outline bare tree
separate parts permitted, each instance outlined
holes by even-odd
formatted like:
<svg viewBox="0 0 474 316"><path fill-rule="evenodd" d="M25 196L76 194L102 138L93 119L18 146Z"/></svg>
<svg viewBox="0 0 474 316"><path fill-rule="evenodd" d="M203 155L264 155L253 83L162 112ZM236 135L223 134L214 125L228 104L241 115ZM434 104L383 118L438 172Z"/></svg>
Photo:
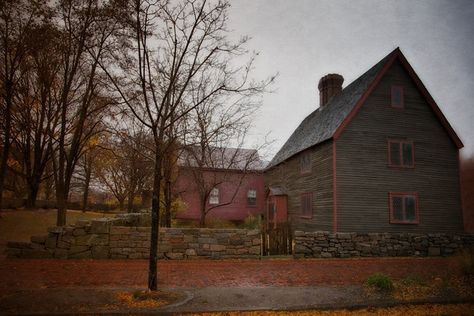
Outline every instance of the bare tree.
<svg viewBox="0 0 474 316"><path fill-rule="evenodd" d="M55 163L56 177L56 195L58 210L57 223L58 227L66 224L66 209L71 181L77 163L83 152L84 147L88 139L97 133L97 127L101 120L100 113L112 104L111 100L100 96L98 65L100 59L104 51L107 40L114 30L114 25L111 21L109 3L92 0L82 1L78 0L65 0L58 3L58 21L62 33L61 62L61 80L62 84L59 104L60 114L60 125L58 139L58 155Z"/></svg>
<svg viewBox="0 0 474 316"><path fill-rule="evenodd" d="M42 12L42 8L39 2L32 0L5 0L0 2L0 89L1 97L0 101L1 129L1 139L2 137L0 164L0 211L2 208L2 201L7 165L12 139L11 131L12 125L12 119L14 111L18 89L18 83L22 76L22 66L26 59L28 47L27 34L41 19Z"/></svg>
<svg viewBox="0 0 474 316"><path fill-rule="evenodd" d="M167 131L195 108L212 96L218 94L244 93L246 91L262 90L267 82L251 82L248 76L251 68L251 62L241 67L233 67L231 61L235 57L245 53L243 46L249 39L243 38L236 43L228 42L226 29L227 13L230 4L226 1L194 1L188 0L153 3L142 0L136 0L127 4L125 16L130 18L116 43L123 49L117 49L112 56L112 64L101 63L109 78L129 110L143 126L147 127L153 136L154 158L151 241L150 249L148 289L157 290L157 253L159 226L160 203L163 175L163 158L171 143L167 139ZM198 84L204 73L213 80L202 95L197 96L190 93Z"/></svg>

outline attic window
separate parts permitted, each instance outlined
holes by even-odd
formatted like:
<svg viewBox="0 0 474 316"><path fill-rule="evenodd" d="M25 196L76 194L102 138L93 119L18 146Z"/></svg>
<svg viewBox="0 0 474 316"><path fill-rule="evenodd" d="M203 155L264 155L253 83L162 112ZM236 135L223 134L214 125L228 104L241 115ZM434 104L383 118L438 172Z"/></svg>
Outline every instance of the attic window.
<svg viewBox="0 0 474 316"><path fill-rule="evenodd" d="M308 152L303 152L300 156L300 173L303 174L311 173L311 157L310 152L306 151Z"/></svg>
<svg viewBox="0 0 474 316"><path fill-rule="evenodd" d="M418 198L417 193L395 193L389 192L390 214L390 223L395 224L419 224Z"/></svg>
<svg viewBox="0 0 474 316"><path fill-rule="evenodd" d="M395 108L404 108L404 90L402 86L393 85L391 88L391 106Z"/></svg>

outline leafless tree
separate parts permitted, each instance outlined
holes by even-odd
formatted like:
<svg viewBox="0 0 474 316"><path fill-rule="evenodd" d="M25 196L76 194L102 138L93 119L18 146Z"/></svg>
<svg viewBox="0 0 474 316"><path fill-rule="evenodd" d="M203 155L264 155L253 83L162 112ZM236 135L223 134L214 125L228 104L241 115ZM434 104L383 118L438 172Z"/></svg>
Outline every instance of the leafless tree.
<svg viewBox="0 0 474 316"><path fill-rule="evenodd" d="M115 44L120 46L111 57L111 64L100 63L128 109L142 125L147 127L153 136L154 154L151 242L150 250L148 288L152 290L157 290L157 254L160 206L160 195L162 191L163 169L163 160L168 148L172 142L167 141L167 132L194 109L214 95L229 95L262 91L268 82L252 82L248 76L252 67L253 58L243 66L235 66L234 58L246 54L244 47L249 38L242 38L234 44L228 40L226 25L228 9L230 5L228 1L199 1L185 0L154 3L142 0L128 1L123 16L131 18L122 22L127 23ZM203 78L209 78L203 94L192 93L202 82Z"/></svg>
<svg viewBox="0 0 474 316"><path fill-rule="evenodd" d="M89 139L98 133L97 127L101 121L100 116L101 112L112 105L113 101L105 97L99 86L100 77L98 64L106 47L107 40L113 32L115 24L111 20L109 3L95 0L63 0L58 3L58 23L62 33L61 42L61 78L62 86L60 92L59 106L60 112L59 131L57 139L58 147L58 153L55 162L56 195L58 211L57 223L58 227L66 224L66 209L71 181L76 165L82 154L85 145Z"/></svg>
<svg viewBox="0 0 474 316"><path fill-rule="evenodd" d="M0 181L0 211L2 208L2 200L8 159L12 141L12 118L15 111L16 98L18 93L18 84L23 74L23 65L27 57L28 45L28 33L40 21L43 14L40 2L32 0L5 0L0 2L0 92L1 96L0 98L1 134Z"/></svg>

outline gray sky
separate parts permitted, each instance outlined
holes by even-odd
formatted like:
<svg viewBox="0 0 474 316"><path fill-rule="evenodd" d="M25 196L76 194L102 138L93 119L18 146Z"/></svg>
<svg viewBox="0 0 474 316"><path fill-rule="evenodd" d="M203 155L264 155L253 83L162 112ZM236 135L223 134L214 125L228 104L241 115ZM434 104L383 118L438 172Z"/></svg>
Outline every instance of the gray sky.
<svg viewBox="0 0 474 316"><path fill-rule="evenodd" d="M279 72L274 93L264 96L262 109L256 118L254 134L264 135L270 132L270 138L275 139L269 158L275 154L303 119L320 105L317 84L320 78L327 73L340 73L345 79L343 87L348 85L396 47L400 48L439 106L465 145L463 155L474 153L474 0L423 1L403 0L392 1L372 0L233 0L229 18L229 25L237 34L252 36L249 48L260 52L255 74L262 77Z"/></svg>

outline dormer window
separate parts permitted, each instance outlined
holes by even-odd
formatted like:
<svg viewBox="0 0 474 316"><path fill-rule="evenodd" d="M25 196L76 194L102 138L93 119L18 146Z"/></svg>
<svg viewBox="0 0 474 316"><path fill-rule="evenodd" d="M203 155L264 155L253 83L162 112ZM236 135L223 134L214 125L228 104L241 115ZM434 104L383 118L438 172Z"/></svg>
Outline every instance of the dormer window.
<svg viewBox="0 0 474 316"><path fill-rule="evenodd" d="M402 86L393 85L391 88L391 107L398 108L404 108L404 90Z"/></svg>

